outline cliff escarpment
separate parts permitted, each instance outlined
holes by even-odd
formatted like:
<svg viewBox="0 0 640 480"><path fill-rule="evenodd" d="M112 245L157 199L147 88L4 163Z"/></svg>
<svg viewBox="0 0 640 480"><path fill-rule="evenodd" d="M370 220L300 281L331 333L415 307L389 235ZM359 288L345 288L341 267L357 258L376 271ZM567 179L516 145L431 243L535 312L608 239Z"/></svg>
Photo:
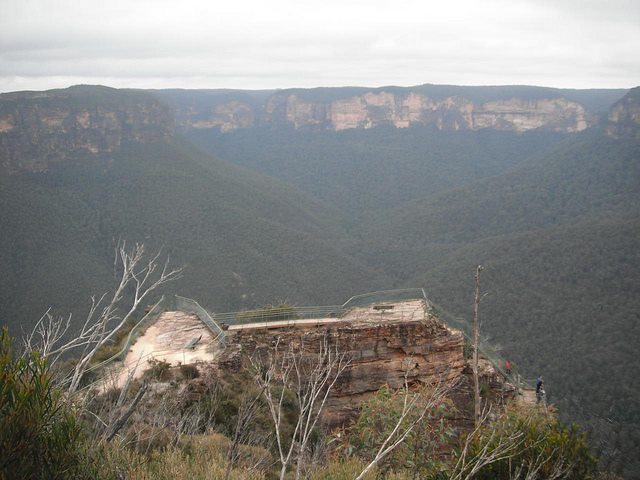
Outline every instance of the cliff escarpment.
<svg viewBox="0 0 640 480"><path fill-rule="evenodd" d="M264 118L267 123L286 123L296 128L312 125L320 125L337 131L356 128L365 129L383 125L391 125L397 128L405 128L418 125L433 126L440 130L476 130L488 128L521 132L533 129L544 128L567 132L575 132L583 130L589 126L590 120L585 109L579 104L562 98L533 100L515 98L491 101L479 104L463 97L448 97L436 100L419 93L393 93L382 91L334 100L328 103L311 102L295 94L279 93L270 98L265 107Z"/></svg>
<svg viewBox="0 0 640 480"><path fill-rule="evenodd" d="M608 118L607 133L610 137L617 138L631 138L640 139L640 86L633 89L611 108Z"/></svg>
<svg viewBox="0 0 640 480"><path fill-rule="evenodd" d="M227 332L226 349L218 360L219 368L224 372L241 371L244 356L256 355L266 357L277 352L294 351L296 355L314 357L324 344L350 358L350 364L340 377L331 392L323 416L328 424L335 427L347 424L357 416L361 402L370 398L384 385L397 389L403 388L406 379L411 385L424 384L430 385L441 382L457 385L450 395L456 403L462 419L472 397L469 368L464 355L464 337L461 331L450 328L436 316L428 312L409 318L385 318L371 309L367 318L307 327L239 330ZM496 371L489 362L482 362L481 378L492 398L513 395L514 391Z"/></svg>
<svg viewBox="0 0 640 480"><path fill-rule="evenodd" d="M153 93L173 106L179 126L191 129L219 128L223 133L241 128L264 126L301 128L312 127L338 131L352 129L366 129L384 125L402 128L417 126L429 126L441 130L473 130L492 129L505 131L522 132L539 129L568 133L578 132L596 124L604 104L608 107L625 93L616 91L579 92L535 87L453 87L425 85L414 87L293 89L267 92L233 91L158 91Z"/></svg>
<svg viewBox="0 0 640 480"><path fill-rule="evenodd" d="M170 109L147 93L94 86L77 86L65 89L40 92L17 92L0 95L0 169L9 173L21 171L40 172L48 170L51 166L62 161L78 158L84 159L114 152L125 142L137 142L144 143L167 139L173 134L174 122Z"/></svg>

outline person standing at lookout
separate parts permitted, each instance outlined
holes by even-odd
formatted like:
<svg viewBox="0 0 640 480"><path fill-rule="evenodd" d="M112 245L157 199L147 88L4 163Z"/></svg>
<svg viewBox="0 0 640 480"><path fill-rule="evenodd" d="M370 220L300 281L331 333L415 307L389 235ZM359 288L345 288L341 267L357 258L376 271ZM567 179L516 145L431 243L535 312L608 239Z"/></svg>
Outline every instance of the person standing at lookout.
<svg viewBox="0 0 640 480"><path fill-rule="evenodd" d="M507 375L511 375L512 372L511 367L512 369L511 364L509 360L506 360L505 363L505 368Z"/></svg>
<svg viewBox="0 0 640 480"><path fill-rule="evenodd" d="M541 399L542 401L545 395L544 386L544 385L542 376L539 376L536 381L536 403L540 403Z"/></svg>

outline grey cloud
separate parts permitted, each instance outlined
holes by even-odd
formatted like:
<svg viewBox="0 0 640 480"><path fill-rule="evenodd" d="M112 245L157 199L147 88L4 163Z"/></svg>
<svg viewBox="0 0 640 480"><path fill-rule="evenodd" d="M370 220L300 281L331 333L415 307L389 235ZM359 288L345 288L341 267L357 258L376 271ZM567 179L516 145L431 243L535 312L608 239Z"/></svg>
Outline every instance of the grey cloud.
<svg viewBox="0 0 640 480"><path fill-rule="evenodd" d="M298 0L276 0L269 2L242 0L222 5L206 1L94 2L3 0L7 14L0 18L0 92L18 88L40 88L64 86L61 82L103 83L116 86L149 87L273 88L278 87L357 84L367 85L433 83L490 84L520 83L572 87L629 87L640 83L640 71L635 52L640 44L640 2L620 0L610 2L541 0L451 1L443 4L410 0L400 4L389 1L325 1L322 5Z"/></svg>

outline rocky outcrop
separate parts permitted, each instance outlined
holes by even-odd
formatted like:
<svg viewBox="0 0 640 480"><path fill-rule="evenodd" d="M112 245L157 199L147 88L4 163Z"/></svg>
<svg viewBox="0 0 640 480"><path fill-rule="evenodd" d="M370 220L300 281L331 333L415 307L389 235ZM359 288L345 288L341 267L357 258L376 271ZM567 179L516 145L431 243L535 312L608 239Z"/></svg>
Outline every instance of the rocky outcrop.
<svg viewBox="0 0 640 480"><path fill-rule="evenodd" d="M631 138L640 139L640 86L630 90L627 95L615 104L611 109L608 116L608 122L606 130L608 136L615 138Z"/></svg>
<svg viewBox="0 0 640 480"><path fill-rule="evenodd" d="M555 95L528 98L515 96L478 101L459 95L433 97L410 88L388 90L380 89L361 92L355 95L341 95L338 88L330 95L312 95L311 91L298 90L273 92L262 104L247 101L229 100L215 105L183 108L176 106L176 114L182 127L199 129L219 127L224 133L239 128L259 126L289 126L294 128L315 127L338 131L350 129L366 129L384 125L391 125L397 128L405 128L415 126L432 126L441 130L472 130L491 129L520 132L536 129L545 129L569 133L581 131L592 125L595 120L580 103Z"/></svg>
<svg viewBox="0 0 640 480"><path fill-rule="evenodd" d="M345 353L351 360L351 364L340 377L329 398L324 415L325 421L333 427L346 424L356 416L361 402L369 398L385 384L396 389L404 386L405 374L411 384L431 384L438 381L458 383L455 398L462 411L468 407L470 396L469 370L463 354L464 338L462 332L449 328L435 316L427 312L422 318L407 318L385 319L374 313L367 319L354 320L317 326L292 328L240 330L228 333L226 340L227 347L217 362L222 371L238 371L241 367L243 355L265 355L273 352L276 343L280 352L286 351L291 347L300 355L314 355L325 341L339 352ZM503 389L504 379L495 370L487 366L483 370L486 383L502 396L505 392L513 393L513 389Z"/></svg>
<svg viewBox="0 0 640 480"><path fill-rule="evenodd" d="M181 119L182 125L188 125L196 129L218 128L223 132L227 132L239 128L247 128L256 124L256 113L250 105L234 100L225 103L214 106L207 112L202 112L193 107L186 111L181 111Z"/></svg>
<svg viewBox="0 0 640 480"><path fill-rule="evenodd" d="M73 159L85 159L115 152L124 142L139 142L143 143L168 139L173 134L174 122L170 109L146 93L120 90L103 87L78 86L66 89L41 92L19 92L0 95L0 169L9 173L21 171L41 172L62 161Z"/></svg>

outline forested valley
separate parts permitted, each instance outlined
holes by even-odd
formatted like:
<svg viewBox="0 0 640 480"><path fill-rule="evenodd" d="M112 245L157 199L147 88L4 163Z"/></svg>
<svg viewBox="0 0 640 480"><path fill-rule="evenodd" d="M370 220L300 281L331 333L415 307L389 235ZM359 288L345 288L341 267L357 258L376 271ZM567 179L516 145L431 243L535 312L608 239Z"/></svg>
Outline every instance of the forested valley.
<svg viewBox="0 0 640 480"><path fill-rule="evenodd" d="M578 421L593 434L596 451L607 461L605 467L633 479L640 471L640 385L634 375L640 365L635 350L640 333L640 139L635 132L615 138L607 134L605 119L600 124L575 134L540 129L522 133L488 129L451 131L422 125L401 129L390 126L339 131L267 125L232 130L180 128L171 139L145 143L123 142L121 148L107 154L53 164L45 171L0 175L0 322L16 333L29 329L50 306L58 315L72 312L81 319L89 306L89 295L104 292L113 282L113 248L120 241L139 242L170 256L172 263L185 267L183 277L165 288L195 298L213 312L247 309L279 301L297 305L338 304L357 293L390 288L423 287L432 301L462 324L471 318L474 268L483 264L482 334L528 378L545 375L549 397L566 421ZM97 93L85 88L73 100L80 103ZM13 98L0 101L2 109L13 109ZM131 99L159 94L132 91Z"/></svg>

